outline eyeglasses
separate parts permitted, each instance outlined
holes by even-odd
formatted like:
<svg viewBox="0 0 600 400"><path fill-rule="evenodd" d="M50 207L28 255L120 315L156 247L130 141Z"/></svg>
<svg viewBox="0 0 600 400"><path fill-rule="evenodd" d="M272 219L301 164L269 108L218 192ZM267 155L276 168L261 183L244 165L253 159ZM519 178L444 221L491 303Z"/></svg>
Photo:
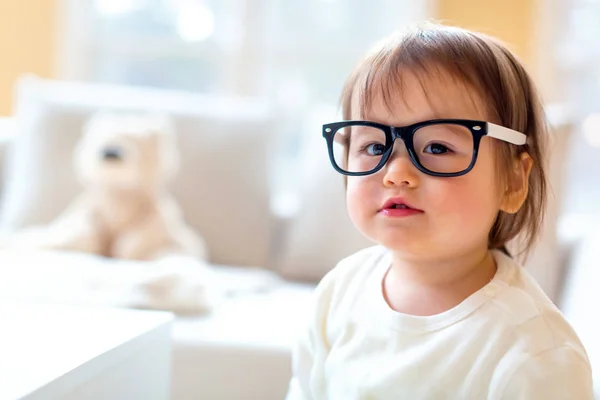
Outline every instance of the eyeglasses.
<svg viewBox="0 0 600 400"><path fill-rule="evenodd" d="M484 121L457 119L438 119L425 121L402 127L394 127L368 121L343 121L323 125L323 135L327 142L330 160L335 170L342 174L352 176L361 176L375 173L381 169L391 157L395 140L399 138L403 141L412 162L420 171L429 175L441 177L453 177L467 174L476 163L481 138L486 135L516 145L526 144L526 134L498 125Z"/></svg>

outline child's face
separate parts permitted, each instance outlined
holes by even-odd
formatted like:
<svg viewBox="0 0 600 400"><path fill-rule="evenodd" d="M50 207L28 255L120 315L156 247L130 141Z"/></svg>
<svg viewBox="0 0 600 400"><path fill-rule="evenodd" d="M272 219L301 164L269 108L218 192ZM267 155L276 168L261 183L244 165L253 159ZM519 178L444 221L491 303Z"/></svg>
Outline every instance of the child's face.
<svg viewBox="0 0 600 400"><path fill-rule="evenodd" d="M481 248L487 248L488 235L501 205L502 196L497 183L492 139L484 137L480 145L478 159L473 169L465 175L451 178L433 177L420 172L412 163L401 140L396 141L392 156L384 168L374 174L361 177L347 177L347 205L350 216L357 228L366 236L392 250L423 259L434 259L463 254ZM430 119L447 118L489 120L484 108L475 96L469 96L466 87L447 77L431 78L424 84L427 94L418 78L404 73L402 93L390 99L391 112L381 98L375 98L370 113L366 115L352 115L352 119L365 119L393 126L403 126ZM381 210L386 200L400 197L413 208L423 211L403 216L391 216Z"/></svg>

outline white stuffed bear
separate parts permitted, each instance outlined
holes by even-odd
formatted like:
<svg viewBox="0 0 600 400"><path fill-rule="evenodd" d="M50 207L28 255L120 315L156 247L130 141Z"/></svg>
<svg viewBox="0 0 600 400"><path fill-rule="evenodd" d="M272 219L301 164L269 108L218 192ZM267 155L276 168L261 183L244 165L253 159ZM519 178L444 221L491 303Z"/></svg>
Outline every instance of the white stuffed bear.
<svg viewBox="0 0 600 400"><path fill-rule="evenodd" d="M186 225L176 202L167 191L167 183L178 170L178 154L174 129L167 117L139 114L100 112L91 117L85 125L82 137L74 152L74 164L77 175L83 186L83 193L54 221L46 227L26 230L18 234L10 241L13 245L20 246L87 252L114 258L136 260L151 260L172 255L190 255L201 260L207 260L205 241Z"/></svg>

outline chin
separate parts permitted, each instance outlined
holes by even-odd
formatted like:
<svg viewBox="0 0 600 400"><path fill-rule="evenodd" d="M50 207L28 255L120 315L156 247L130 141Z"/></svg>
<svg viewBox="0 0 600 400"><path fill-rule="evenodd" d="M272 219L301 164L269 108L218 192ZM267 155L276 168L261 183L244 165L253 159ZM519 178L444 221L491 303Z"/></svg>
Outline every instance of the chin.
<svg viewBox="0 0 600 400"><path fill-rule="evenodd" d="M431 246L426 245L424 249L422 245L423 244L409 243L397 240L383 240L378 242L387 249L391 251L396 252L410 254L422 254L431 253Z"/></svg>
<svg viewBox="0 0 600 400"><path fill-rule="evenodd" d="M377 243L378 243L391 251L408 252L412 253L420 249L426 249L427 251L431 251L431 244L426 240L420 239L420 234L419 236L412 234L411 236L410 232L399 232L391 232L381 233L373 235L365 234L368 238Z"/></svg>

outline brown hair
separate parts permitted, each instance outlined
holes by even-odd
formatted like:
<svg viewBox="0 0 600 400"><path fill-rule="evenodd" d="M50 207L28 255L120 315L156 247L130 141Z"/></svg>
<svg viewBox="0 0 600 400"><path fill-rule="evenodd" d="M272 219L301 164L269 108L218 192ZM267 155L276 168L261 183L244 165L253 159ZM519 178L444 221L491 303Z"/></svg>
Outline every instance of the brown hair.
<svg viewBox="0 0 600 400"><path fill-rule="evenodd" d="M521 147L503 142L495 144L499 181L510 189L514 161L523 152L527 152L533 161L527 198L519 211L514 214L499 212L489 234L488 247L506 250L506 243L519 236L521 245L519 250L525 255L531 250L541 228L545 210L547 186L545 172L545 144L547 137L547 126L542 105L531 78L517 58L498 40L485 35L458 28L431 23L417 25L389 37L376 46L358 66L347 80L341 98L344 119L351 119L353 102L357 100L360 114L365 116L371 108L375 97L380 95L389 109L394 92L402 87L402 74L408 71L419 78L424 89L427 78L443 72L472 89L485 106L490 121L527 134L527 143Z"/></svg>

